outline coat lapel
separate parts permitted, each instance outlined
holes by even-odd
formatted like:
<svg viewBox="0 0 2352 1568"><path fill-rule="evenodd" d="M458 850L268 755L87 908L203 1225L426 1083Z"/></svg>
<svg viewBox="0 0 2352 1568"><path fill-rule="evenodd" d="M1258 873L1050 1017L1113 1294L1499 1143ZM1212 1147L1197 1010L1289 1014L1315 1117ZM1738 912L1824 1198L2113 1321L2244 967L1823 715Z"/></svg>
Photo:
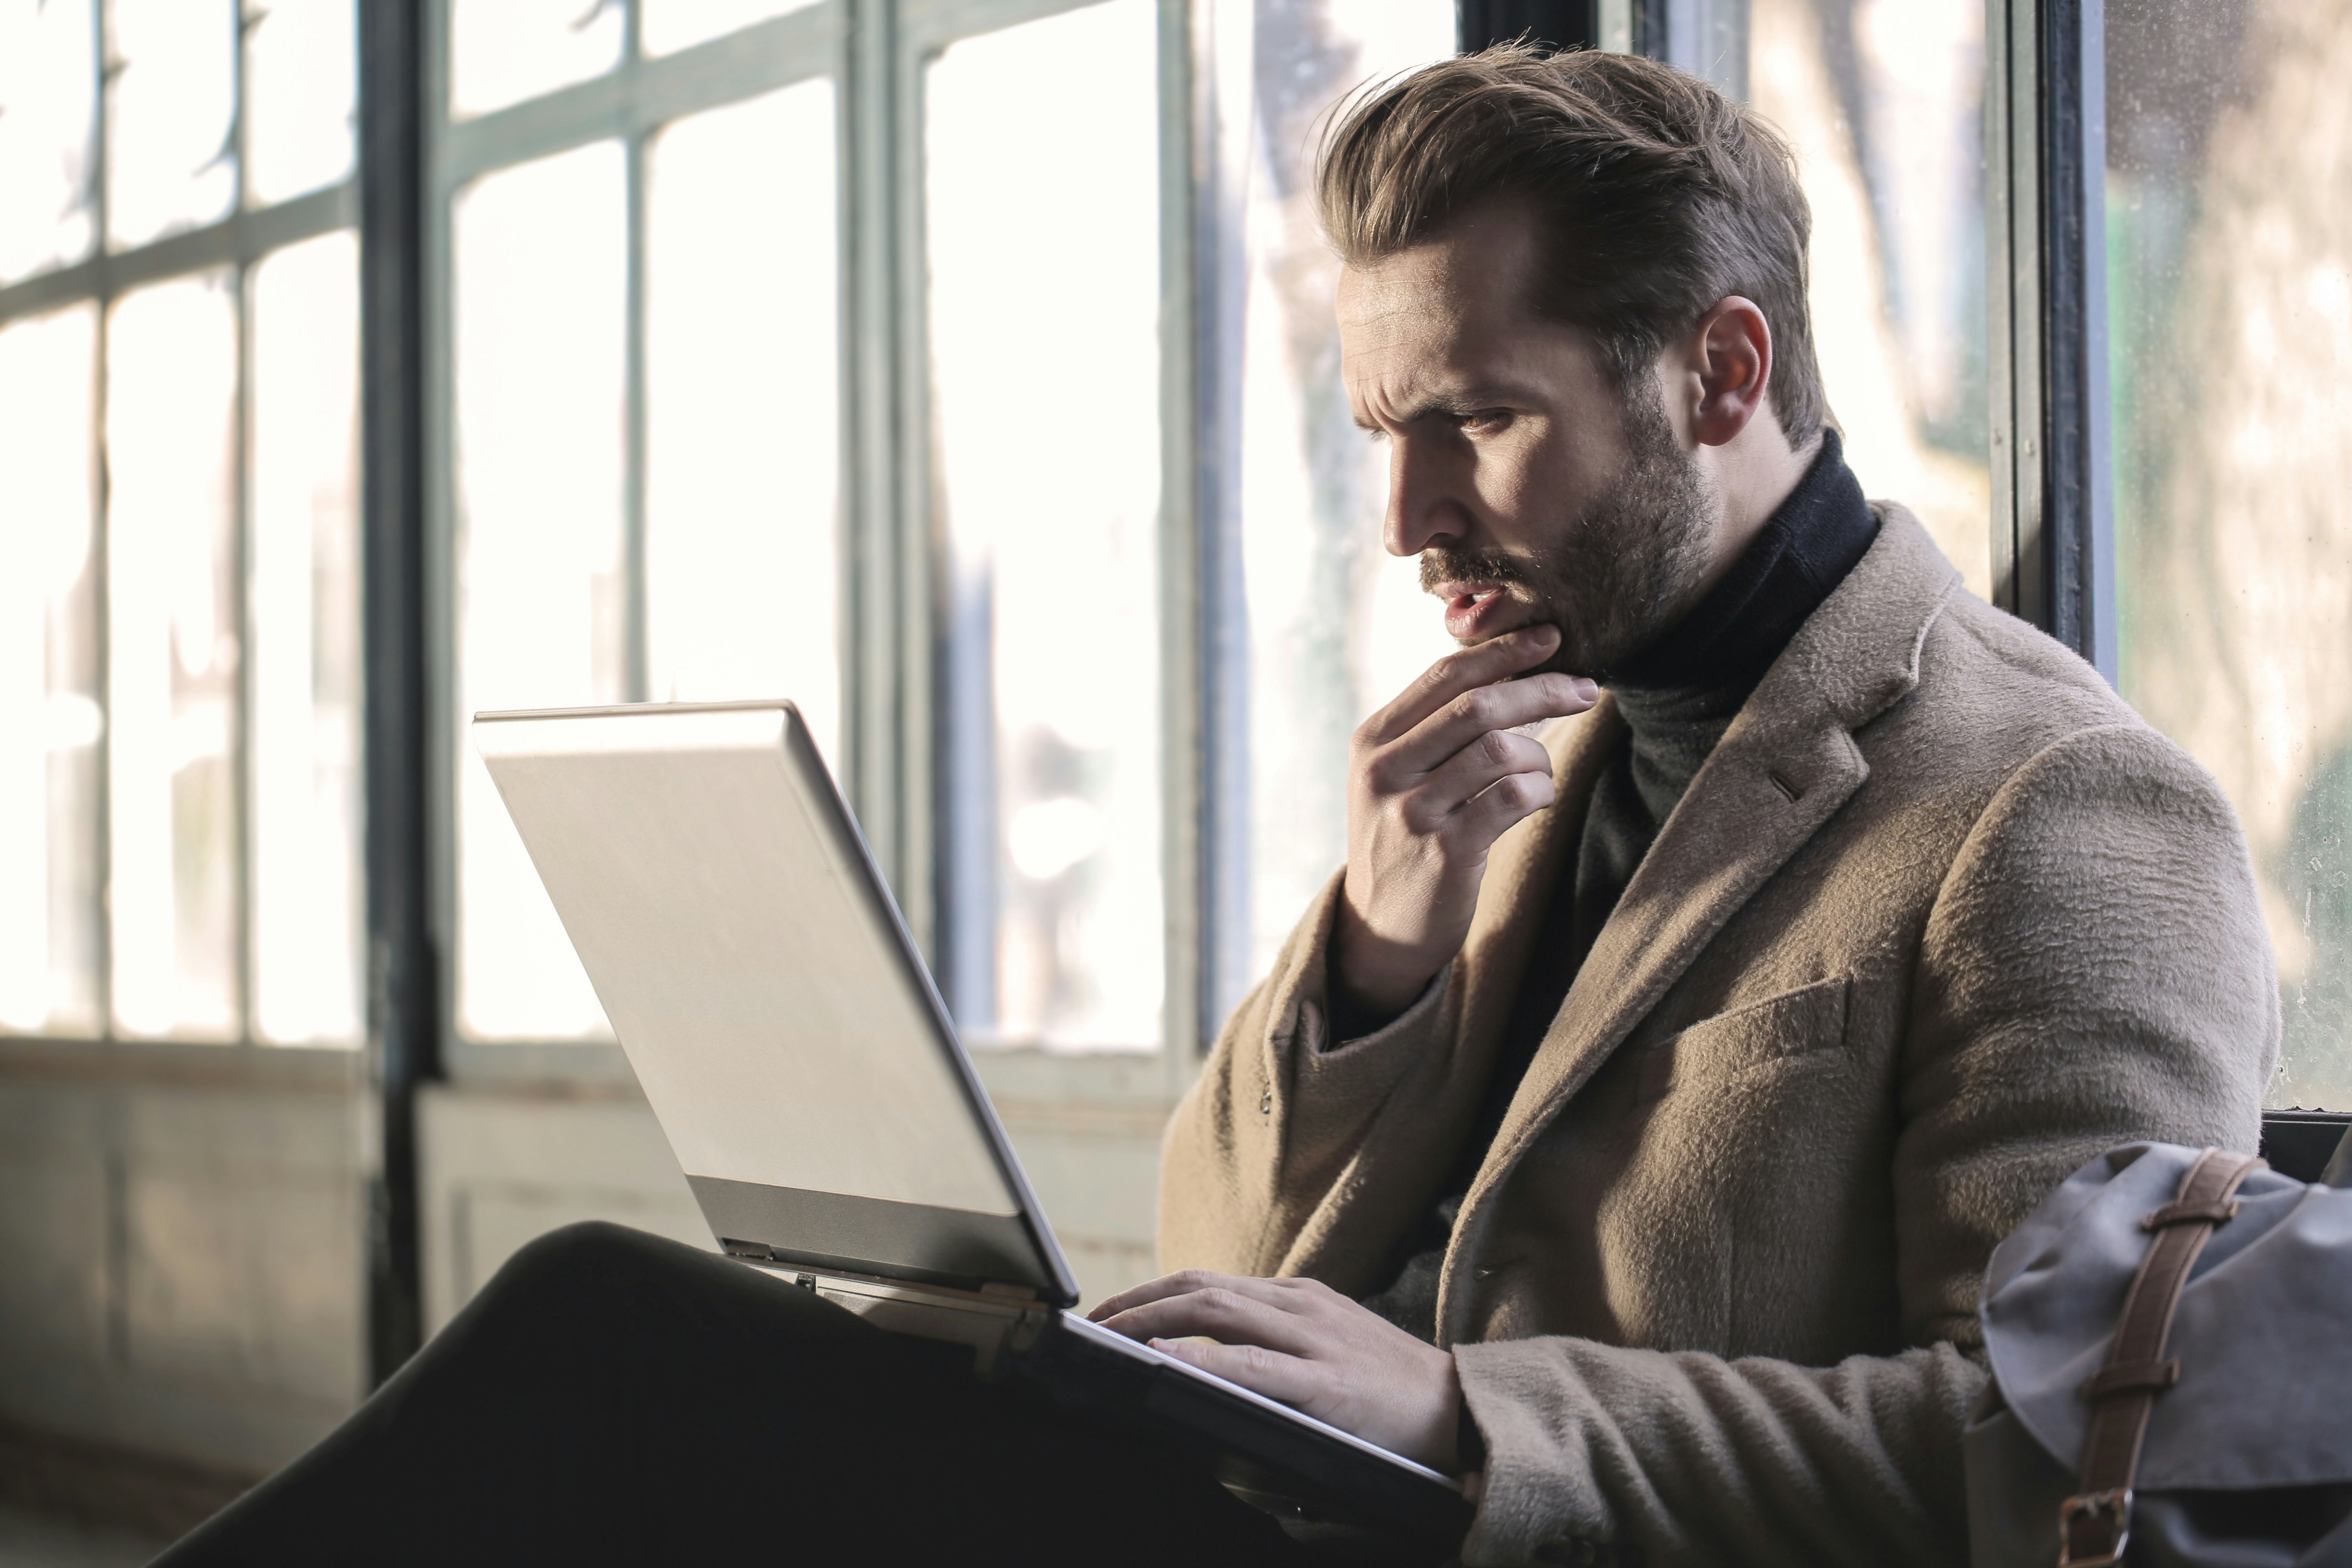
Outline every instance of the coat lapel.
<svg viewBox="0 0 2352 1568"><path fill-rule="evenodd" d="M1464 1205L1441 1286L1440 1343L1453 1343L1469 1300L1460 1280L1508 1176L1533 1141L1690 966L1730 919L1862 785L1870 771L1852 733L1916 685L1919 647L1958 578L1909 512L1882 504L1882 529L1872 548L1774 664L1667 820L1597 939L1520 1084ZM1532 932L1522 939L1508 988L1514 991ZM1511 996L1488 1003L1507 1016ZM1568 874L1564 858L1554 858L1555 875Z"/></svg>

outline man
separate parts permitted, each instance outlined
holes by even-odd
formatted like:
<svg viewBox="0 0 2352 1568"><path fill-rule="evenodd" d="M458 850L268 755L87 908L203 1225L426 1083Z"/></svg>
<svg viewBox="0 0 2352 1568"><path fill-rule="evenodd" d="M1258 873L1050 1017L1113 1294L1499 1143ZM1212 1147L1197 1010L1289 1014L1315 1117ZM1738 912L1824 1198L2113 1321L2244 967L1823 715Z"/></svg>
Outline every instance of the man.
<svg viewBox="0 0 2352 1568"><path fill-rule="evenodd" d="M1965 1558L1959 1429L1986 1377L1974 1309L1990 1248L2070 1171L2100 1149L2141 1137L2252 1150L2279 1026L2270 958L2239 827L2213 783L2059 645L1971 597L1907 511L1863 502L1825 419L1804 301L1807 213L1787 151L1771 132L1698 82L1639 59L1500 50L1425 69L1360 106L1335 132L1321 175L1324 220L1346 263L1339 295L1346 383L1358 420L1391 445L1387 548L1420 561L1462 647L1359 730L1352 751L1349 861L1223 1034L1166 1139L1162 1258L1190 1268L1106 1303L1101 1315L1214 1371L1483 1485L1466 1562L1580 1562L1619 1546L1656 1563L1958 1562ZM1594 708L1533 740L1518 728Z"/></svg>
<svg viewBox="0 0 2352 1568"><path fill-rule="evenodd" d="M1161 1245L1181 1271L1098 1306L1110 1324L1474 1484L1465 1561L1800 1563L1960 1561L1959 1423L1984 1381L1972 1312L1990 1245L2082 1159L2134 1137L2251 1147L2277 1029L2275 994L2242 840L2213 784L2055 643L1969 597L1907 512L1864 503L1825 420L1804 314L1805 207L1779 141L1704 85L1638 59L1504 49L1427 68L1359 105L1337 132L1323 175L1326 220L1348 263L1339 302L1350 400L1393 452L1388 547L1418 556L1463 647L1363 726L1352 759L1349 862L1228 1028L1168 1134ZM532 1245L344 1427L173 1552L172 1563L730 1562L771 1555L1239 1564L1297 1562L1298 1550L1181 1456L1020 1398L753 1269L611 1227L577 1227Z"/></svg>

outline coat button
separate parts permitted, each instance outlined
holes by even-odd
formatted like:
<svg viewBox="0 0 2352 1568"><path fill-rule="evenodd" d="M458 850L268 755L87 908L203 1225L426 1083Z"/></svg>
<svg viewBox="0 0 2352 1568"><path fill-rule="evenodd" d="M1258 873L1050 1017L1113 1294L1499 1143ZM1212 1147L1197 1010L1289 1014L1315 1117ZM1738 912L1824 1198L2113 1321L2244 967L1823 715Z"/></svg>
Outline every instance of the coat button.
<svg viewBox="0 0 2352 1568"><path fill-rule="evenodd" d="M1258 1107L1259 1112L1263 1115L1270 1115L1273 1106L1273 1098L1269 1089L1262 1093Z"/></svg>

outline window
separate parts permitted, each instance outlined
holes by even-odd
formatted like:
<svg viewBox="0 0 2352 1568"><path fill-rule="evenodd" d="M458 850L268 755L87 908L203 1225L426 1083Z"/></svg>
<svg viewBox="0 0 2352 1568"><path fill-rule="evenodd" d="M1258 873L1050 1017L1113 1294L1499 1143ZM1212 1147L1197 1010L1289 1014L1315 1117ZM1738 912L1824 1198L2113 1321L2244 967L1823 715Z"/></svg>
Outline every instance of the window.
<svg viewBox="0 0 2352 1568"><path fill-rule="evenodd" d="M1748 0L1744 76L1750 103L1790 139L1811 209L1811 292L1817 352L1832 416L1843 432L1849 460L1868 496L1899 500L1915 511L1976 594L1993 597L1986 375L1984 182L1984 6L1979 0L1864 0L1855 5L1819 5L1811 0ZM1729 16L1729 7L1716 0L1712 16Z"/></svg>
<svg viewBox="0 0 2352 1568"><path fill-rule="evenodd" d="M455 793L456 1034L462 1042L609 1040L600 1007L465 731L476 710L621 702L792 696L829 755L838 756L840 703L836 110L837 8L653 0L640 7L456 0L447 12L447 111L434 147L447 288L444 510L456 680L449 717Z"/></svg>
<svg viewBox="0 0 2352 1568"><path fill-rule="evenodd" d="M2243 820L2280 968L2285 1037L2272 1104L2352 1109L2352 406L2341 369L2352 357L2352 129L2339 84L2352 65L2352 14L2279 0L2107 0L2105 214L2121 690L2218 777Z"/></svg>
<svg viewBox="0 0 2352 1568"><path fill-rule="evenodd" d="M1247 160L1238 247L1243 267L1239 443L1239 575L1244 608L1246 677L1233 683L1245 710L1225 785L1246 790L1228 805L1235 867L1247 897L1222 913L1229 923L1209 1020L1212 1027L1270 967L1276 950L1320 888L1346 860L1346 762L1352 730L1453 645L1411 562L1388 557L1378 534L1388 486L1386 453L1356 428L1339 377L1338 330L1332 309L1339 266L1319 229L1312 184L1314 141L1332 104L1361 85L1452 55L1455 23L1448 6L1360 3L1320 8L1259 6L1249 79Z"/></svg>
<svg viewBox="0 0 2352 1568"><path fill-rule="evenodd" d="M957 1021L978 1040L1150 1049L1159 1044L1164 980L1160 703L1160 323L1158 18L1152 0L1104 0L950 44L926 62L923 81L925 251L936 500L949 610L941 647L945 770L940 944Z"/></svg>
<svg viewBox="0 0 2352 1568"><path fill-rule="evenodd" d="M352 1046L360 1035L358 554L355 520L357 252L351 230L354 37L349 4L284 0L263 14L165 0L14 0L0 9L0 1029L51 1037Z"/></svg>

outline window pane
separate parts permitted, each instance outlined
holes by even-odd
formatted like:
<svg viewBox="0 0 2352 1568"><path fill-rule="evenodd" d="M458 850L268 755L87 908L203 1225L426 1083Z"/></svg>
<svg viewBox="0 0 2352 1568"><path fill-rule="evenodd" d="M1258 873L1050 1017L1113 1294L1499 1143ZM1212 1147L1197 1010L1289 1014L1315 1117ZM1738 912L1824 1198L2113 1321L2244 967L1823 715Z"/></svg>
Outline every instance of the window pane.
<svg viewBox="0 0 2352 1568"><path fill-rule="evenodd" d="M357 1043L360 1028L360 660L356 500L357 243L348 230L289 248L261 262L251 280L250 522L247 571L251 649L249 744L254 1028L259 1037L280 1042Z"/></svg>
<svg viewBox="0 0 2352 1568"><path fill-rule="evenodd" d="M644 47L648 54L661 55L731 32L755 22L804 8L815 0L642 0Z"/></svg>
<svg viewBox="0 0 2352 1568"><path fill-rule="evenodd" d="M0 475L6 475L7 505L0 510L0 1029L87 1036L99 1027L98 743L100 734L93 535L94 309L87 305L0 328Z"/></svg>
<svg viewBox="0 0 2352 1568"><path fill-rule="evenodd" d="M457 495L457 757L459 823L460 1026L469 1037L554 1039L603 1034L603 1014L532 867L463 727L476 710L616 702L625 699L625 600L621 495L625 250L624 170L620 146L607 142L487 176L458 198L454 213L455 430Z"/></svg>
<svg viewBox="0 0 2352 1568"><path fill-rule="evenodd" d="M788 696L798 701L823 750L832 756L838 720L836 472L838 461L834 98L831 81L819 79L742 105L694 116L666 130L651 148L647 278L648 453L646 539L649 695L664 701Z"/></svg>
<svg viewBox="0 0 2352 1568"><path fill-rule="evenodd" d="M108 565L110 881L114 1016L127 1035L229 1039L238 1033L236 729L238 680L233 443L236 365L236 312L226 274L158 284L128 296L111 311L108 349Z"/></svg>
<svg viewBox="0 0 2352 1568"><path fill-rule="evenodd" d="M89 251L92 238L91 147L96 85L91 0L0 0L0 281L8 281L56 264L77 260Z"/></svg>
<svg viewBox="0 0 2352 1568"><path fill-rule="evenodd" d="M1346 758L1352 728L1451 647L1437 605L1420 594L1416 563L1387 556L1379 535L1387 490L1386 457L1355 427L1339 376L1335 299L1339 266L1318 227L1310 175L1320 116L1356 85L1452 55L1456 17L1450 0L1354 0L1324 7L1258 6L1246 229L1247 280L1243 360L1242 545L1249 636L1248 821L1249 949L1242 973L1220 965L1215 1007L1221 1016L1271 963L1276 949L1346 855Z"/></svg>
<svg viewBox="0 0 2352 1568"><path fill-rule="evenodd" d="M2108 249L2121 689L2219 778L2244 821L2281 972L2285 1034L2273 1103L2352 1109L2352 128L2342 85L2352 67L2352 11L2294 0L2108 0Z"/></svg>
<svg viewBox="0 0 2352 1568"><path fill-rule="evenodd" d="M460 119L495 110L607 72L618 62L623 40L624 5L618 0L450 0L450 115Z"/></svg>
<svg viewBox="0 0 2352 1568"><path fill-rule="evenodd" d="M215 221L227 214L235 186L234 150L231 142L237 10L226 0L112 0L109 6L110 68L108 154L110 242L119 248L138 245L168 232Z"/></svg>
<svg viewBox="0 0 2352 1568"><path fill-rule="evenodd" d="M978 1037L1079 1046L1149 1047L1159 1041L1163 960L1160 866L1156 544L1159 473L1156 22L1151 0L1113 0L954 44L928 69L927 208L936 439L954 602L942 696L950 715L948 906L942 924L949 983L961 1024Z"/></svg>
<svg viewBox="0 0 2352 1568"><path fill-rule="evenodd" d="M1748 78L1752 105L1790 140L1811 210L1811 302L1817 353L1833 416L1843 432L1848 460L1868 495L1900 500L1917 514L1974 593L1990 596L1990 474L1985 371L1982 0L1859 0L1849 5L1812 0L1750 0Z"/></svg>
<svg viewBox="0 0 2352 1568"><path fill-rule="evenodd" d="M248 13L246 93L248 205L264 205L336 182L348 173L352 163L355 57L353 0L270 0Z"/></svg>

